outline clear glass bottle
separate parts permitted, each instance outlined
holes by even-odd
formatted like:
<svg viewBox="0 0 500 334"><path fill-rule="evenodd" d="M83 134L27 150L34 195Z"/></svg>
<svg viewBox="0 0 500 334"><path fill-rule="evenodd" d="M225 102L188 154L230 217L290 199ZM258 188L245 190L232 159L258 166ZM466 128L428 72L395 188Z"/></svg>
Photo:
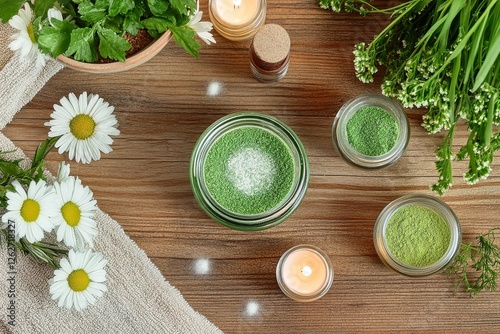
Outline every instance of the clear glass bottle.
<svg viewBox="0 0 500 334"><path fill-rule="evenodd" d="M208 8L210 19L216 31L225 38L232 41L242 41L251 39L265 22L266 14L266 0L209 0Z"/></svg>
<svg viewBox="0 0 500 334"><path fill-rule="evenodd" d="M286 30L278 24L265 24L257 33L254 38L250 47L250 66L253 76L261 82L275 82L284 78L288 70L290 58L290 49L291 45L290 38Z"/></svg>
<svg viewBox="0 0 500 334"><path fill-rule="evenodd" d="M329 257L320 249L311 245L298 245L287 250L281 257L277 265L276 272L276 278L279 286L285 295L297 301L304 302L308 302L316 300L320 298L328 292L332 284L334 276L333 268Z"/></svg>
<svg viewBox="0 0 500 334"><path fill-rule="evenodd" d="M375 223L373 235L374 245L378 255L383 263L388 267L404 275L411 276L426 276L440 271L447 267L459 252L461 245L461 229L460 222L451 208L445 203L439 199L432 196L415 194L411 194L399 198L388 204L379 215ZM392 215L401 208L408 205L418 205L434 211L440 215L447 223L450 229L450 243L444 255L436 262L426 266L420 267L410 266L398 260L391 252L387 244L386 237L386 227Z"/></svg>
<svg viewBox="0 0 500 334"><path fill-rule="evenodd" d="M305 149L296 134L286 125L275 117L263 114L251 112L243 112L228 115L218 120L206 129L197 142L192 153L190 164L190 180L194 195L201 208L216 221L224 225L235 229L252 231L266 229L277 225L290 216L298 207L305 195L309 180L309 164ZM221 137L232 130L253 127L267 131L283 142L290 152L293 159L294 171L292 186L285 197L277 205L265 212L254 214L242 214L230 211L219 204L211 194L206 183L204 172L204 165L211 148Z"/></svg>
<svg viewBox="0 0 500 334"><path fill-rule="evenodd" d="M383 168L391 165L398 161L403 154L408 144L410 135L410 128L407 116L401 104L380 94L364 94L356 97L345 103L337 113L332 128L332 136L333 144L339 154L348 162L359 167L369 169ZM392 149L380 156L369 156L361 153L356 150L349 144L346 127L351 117L359 110L368 106L373 106L381 108L388 112L395 120L398 127L398 136L395 144Z"/></svg>

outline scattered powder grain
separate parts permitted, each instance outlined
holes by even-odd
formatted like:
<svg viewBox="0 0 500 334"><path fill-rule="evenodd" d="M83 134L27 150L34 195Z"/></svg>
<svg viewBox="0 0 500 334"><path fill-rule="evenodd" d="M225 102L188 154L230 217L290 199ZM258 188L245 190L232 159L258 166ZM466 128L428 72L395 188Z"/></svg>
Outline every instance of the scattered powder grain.
<svg viewBox="0 0 500 334"><path fill-rule="evenodd" d="M214 81L210 81L207 86L207 90L206 95L210 97L214 97L220 95L221 91L222 93L223 84L220 82L213 80Z"/></svg>

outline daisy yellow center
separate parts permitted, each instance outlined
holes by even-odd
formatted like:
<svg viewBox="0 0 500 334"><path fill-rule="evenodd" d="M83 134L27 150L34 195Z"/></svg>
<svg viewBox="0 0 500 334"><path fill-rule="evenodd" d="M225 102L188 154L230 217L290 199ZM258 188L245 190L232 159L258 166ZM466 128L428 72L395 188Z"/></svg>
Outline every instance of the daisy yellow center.
<svg viewBox="0 0 500 334"><path fill-rule="evenodd" d="M81 215L81 211L79 207L74 202L70 201L68 201L62 206L61 211L63 217L66 222L69 226L74 227L78 225L80 221Z"/></svg>
<svg viewBox="0 0 500 334"><path fill-rule="evenodd" d="M40 206L38 202L34 200L30 199L26 199L23 203L21 208L20 213L23 219L27 222L33 222L37 220L39 216L40 212Z"/></svg>
<svg viewBox="0 0 500 334"><path fill-rule="evenodd" d="M33 24L29 23L27 27L27 31L31 41L34 43L36 43L37 42L35 37L33 28Z"/></svg>
<svg viewBox="0 0 500 334"><path fill-rule="evenodd" d="M77 270L73 270L69 275L67 280L70 288L74 291L76 292L80 292L86 290L90 283L91 282L89 277L87 273L83 269L79 269Z"/></svg>
<svg viewBox="0 0 500 334"><path fill-rule="evenodd" d="M70 131L76 138L80 140L84 140L90 137L94 134L96 124L92 117L86 114L79 114L73 118L70 122Z"/></svg>

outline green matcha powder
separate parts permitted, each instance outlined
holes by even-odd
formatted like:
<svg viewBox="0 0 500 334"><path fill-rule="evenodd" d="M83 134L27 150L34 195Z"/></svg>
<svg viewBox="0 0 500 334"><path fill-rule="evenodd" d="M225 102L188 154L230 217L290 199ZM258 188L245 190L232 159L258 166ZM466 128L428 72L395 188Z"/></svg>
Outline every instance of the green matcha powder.
<svg viewBox="0 0 500 334"><path fill-rule="evenodd" d="M346 127L348 142L352 148L362 154L369 156L380 156L390 151L394 146L398 137L398 126L394 117L385 110L379 107L371 106L367 106L355 111L347 123Z"/></svg>
<svg viewBox="0 0 500 334"><path fill-rule="evenodd" d="M221 206L230 211L241 214L258 214L269 210L279 204L286 196L291 189L294 177L294 161L291 153L282 140L265 130L254 127L246 127L233 130L225 134L213 144L208 153L204 165L204 175L207 186L211 195Z"/></svg>
<svg viewBox="0 0 500 334"><path fill-rule="evenodd" d="M430 265L438 261L446 252L450 244L451 238L451 233L449 225L442 216L433 210L422 206L414 205L406 205L393 213L388 222L386 228L386 242L389 249L393 256L402 263L415 267L422 267Z"/></svg>

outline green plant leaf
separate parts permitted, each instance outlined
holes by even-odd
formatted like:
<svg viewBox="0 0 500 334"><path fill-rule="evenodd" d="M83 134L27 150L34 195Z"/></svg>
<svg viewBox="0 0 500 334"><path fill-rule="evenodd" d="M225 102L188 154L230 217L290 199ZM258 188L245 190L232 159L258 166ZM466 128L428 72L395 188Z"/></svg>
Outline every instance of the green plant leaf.
<svg viewBox="0 0 500 334"><path fill-rule="evenodd" d="M81 19L87 22L92 23L96 23L106 18L106 10L102 8L98 8L89 0L84 0L79 4L78 8L78 12L81 16Z"/></svg>
<svg viewBox="0 0 500 334"><path fill-rule="evenodd" d="M195 32L190 28L185 26L179 27L171 25L169 28L172 31L175 41L184 48L186 52L197 58L199 57L198 51L200 44L194 39Z"/></svg>
<svg viewBox="0 0 500 334"><path fill-rule="evenodd" d="M54 7L56 0L36 0L34 4L35 8L34 9L35 15L39 17L46 17L47 13L50 8Z"/></svg>
<svg viewBox="0 0 500 334"><path fill-rule="evenodd" d="M175 10L181 14L186 15L187 15L188 9L191 8L191 9L196 8L196 2L193 0L194 1L188 0L189 1L183 0L170 0L170 3L173 8L175 8Z"/></svg>
<svg viewBox="0 0 500 334"><path fill-rule="evenodd" d="M169 29L170 22L167 19L154 17L142 21L143 26L149 31L153 31L158 33L160 34L164 32Z"/></svg>
<svg viewBox="0 0 500 334"><path fill-rule="evenodd" d="M56 57L65 52L68 48L70 43L71 37L71 33L76 27L71 23L66 20L61 21L53 18L51 22L53 26L45 26L40 30L37 42L42 52L50 54L52 57Z"/></svg>
<svg viewBox="0 0 500 334"><path fill-rule="evenodd" d="M169 1L167 0L148 0L147 2L150 10L153 15L157 16L161 16L166 12L169 7Z"/></svg>
<svg viewBox="0 0 500 334"><path fill-rule="evenodd" d="M113 17L119 14L126 14L133 9L135 5L134 0L109 0L109 8L108 12L111 17Z"/></svg>
<svg viewBox="0 0 500 334"><path fill-rule="evenodd" d="M24 0L0 0L0 19L3 23L7 23L9 19L16 15L21 7L26 1Z"/></svg>
<svg viewBox="0 0 500 334"><path fill-rule="evenodd" d="M114 60L125 61L126 51L130 49L131 45L122 37L116 34L113 30L105 28L99 28L98 31L99 41L100 39L99 47L99 51L101 55L105 58L109 58Z"/></svg>
<svg viewBox="0 0 500 334"><path fill-rule="evenodd" d="M74 58L79 61L91 62L95 62L98 58L96 45L95 40L95 29L89 28L79 28L72 31L71 36L70 44L66 53L69 56L74 55Z"/></svg>
<svg viewBox="0 0 500 334"><path fill-rule="evenodd" d="M490 42L490 45L484 61L475 79L474 85L471 92L475 92L479 88L486 78L490 71L492 67L496 64L498 60L497 60L500 54L500 29L494 40Z"/></svg>

